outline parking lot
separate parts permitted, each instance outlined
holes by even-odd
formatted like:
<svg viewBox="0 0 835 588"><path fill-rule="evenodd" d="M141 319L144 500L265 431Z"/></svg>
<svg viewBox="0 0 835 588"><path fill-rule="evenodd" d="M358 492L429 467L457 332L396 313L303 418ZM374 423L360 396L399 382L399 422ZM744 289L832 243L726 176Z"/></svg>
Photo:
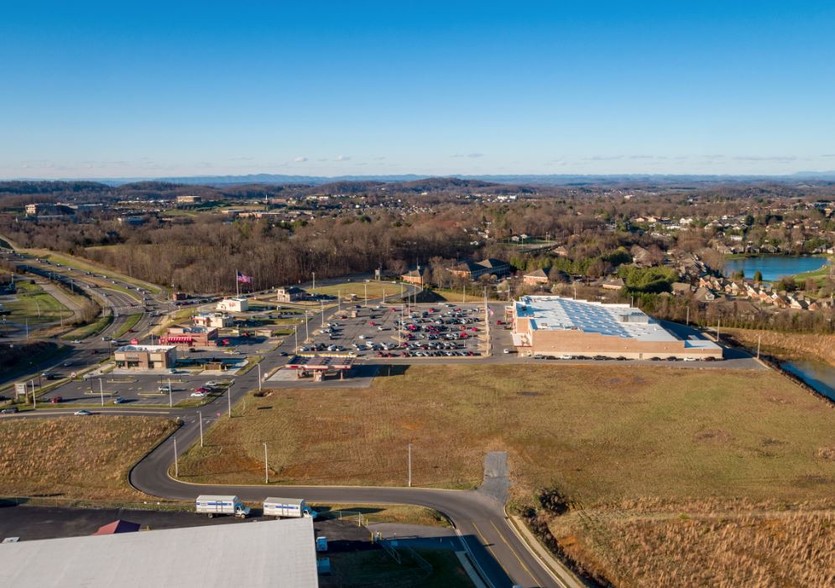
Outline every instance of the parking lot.
<svg viewBox="0 0 835 588"><path fill-rule="evenodd" d="M134 370L117 370L107 373L97 374L93 373L81 380L71 380L57 387L40 397L39 402L73 406L104 406L120 405L125 407L138 405L145 406L175 406L188 400L196 403L209 400L224 393L233 380L229 374L221 372L192 372L180 369L173 370L158 370L153 373L141 372Z"/></svg>
<svg viewBox="0 0 835 588"><path fill-rule="evenodd" d="M300 345L298 352L302 354L334 355L351 354L358 358L385 358L480 357L484 355L487 347L483 305L469 305L439 304L434 306L425 304L411 307L400 305L352 306L342 311L336 310L316 325L314 320L307 328L308 341Z"/></svg>

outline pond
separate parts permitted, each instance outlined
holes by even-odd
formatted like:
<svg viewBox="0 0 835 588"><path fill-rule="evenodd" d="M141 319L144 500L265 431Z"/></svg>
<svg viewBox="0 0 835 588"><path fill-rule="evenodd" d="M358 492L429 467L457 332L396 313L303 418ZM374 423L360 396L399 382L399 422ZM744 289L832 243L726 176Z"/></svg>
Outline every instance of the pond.
<svg viewBox="0 0 835 588"><path fill-rule="evenodd" d="M793 374L821 394L835 401L835 368L824 362L801 360L780 363L781 367L788 372Z"/></svg>
<svg viewBox="0 0 835 588"><path fill-rule="evenodd" d="M762 274L763 281L771 282L776 281L785 276L789 276L816 270L828 264L828 260L824 257L808 256L761 256L755 257L728 259L725 264L724 273L727 277L741 270L746 278L752 278L757 270Z"/></svg>

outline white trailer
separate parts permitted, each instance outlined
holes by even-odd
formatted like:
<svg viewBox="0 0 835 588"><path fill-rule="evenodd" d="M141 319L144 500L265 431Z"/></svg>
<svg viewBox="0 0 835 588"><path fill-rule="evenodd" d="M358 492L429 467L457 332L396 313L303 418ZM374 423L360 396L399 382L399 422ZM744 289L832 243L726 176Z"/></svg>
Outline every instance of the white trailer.
<svg viewBox="0 0 835 588"><path fill-rule="evenodd" d="M232 515L238 518L244 518L250 514L250 508L244 505L238 497L233 495L202 495L197 497L196 502L196 513L207 514L210 519L215 515Z"/></svg>
<svg viewBox="0 0 835 588"><path fill-rule="evenodd" d="M263 507L263 512L264 516L274 516L277 518L285 517L286 518L294 518L309 517L315 519L318 514L316 511L308 507L304 499L283 498L269 497L264 500Z"/></svg>

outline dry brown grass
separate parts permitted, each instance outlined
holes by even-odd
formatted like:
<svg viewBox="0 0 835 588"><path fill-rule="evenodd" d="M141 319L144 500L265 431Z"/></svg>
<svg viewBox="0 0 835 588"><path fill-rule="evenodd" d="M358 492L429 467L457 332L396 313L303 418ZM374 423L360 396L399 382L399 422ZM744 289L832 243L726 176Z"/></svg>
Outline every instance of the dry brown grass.
<svg viewBox="0 0 835 588"><path fill-rule="evenodd" d="M577 511L552 519L550 526L552 532L569 555L583 563L589 572L623 587L664 586L830 587L835 581L835 503L828 501L798 505L787 511L786 506L772 503L751 504L724 500L661 505L631 502L607 507Z"/></svg>
<svg viewBox="0 0 835 588"><path fill-rule="evenodd" d="M129 487L126 476L133 464L174 427L174 423L167 419L148 417L110 417L92 416L54 419L7 419L0 421L0 436L3 440L0 450L0 494L8 496L40 496L112 500L133 500L145 496Z"/></svg>
<svg viewBox="0 0 835 588"><path fill-rule="evenodd" d="M413 444L413 483L418 486L475 487L481 482L483 455L489 450L507 450L510 458L514 500L519 505L533 504L536 489L558 487L574 505L569 514L548 520L563 549L601 576L624 586L726 586L819 585L826 577L814 562L832 562L822 549L832 543L835 475L832 453L835 410L775 372L653 367L624 369L621 365L569 366L552 364L533 366L410 366L404 374L378 378L369 389L274 390L269 398L248 399L240 417L220 421L207 437L205 449L194 448L180 463L180 476L194 481L259 482L263 474L263 441L269 444L271 477L282 482L405 485L407 444Z"/></svg>
<svg viewBox="0 0 835 588"><path fill-rule="evenodd" d="M459 366L409 367L403 375L377 378L369 389L274 390L269 398L249 399L240 417L220 421L207 436L206 448L192 450L180 464L180 475L198 481L257 482L263 474L263 442L268 444L272 477L280 482L405 485L408 443L413 445L413 481L415 485L456 488L477 486L481 481L483 456L488 450L508 450L516 495L527 503L536 488L556 486L585 504L634 497L690 497L721 496L802 500L817 497L835 482L835 464L818 452L832 445L835 413L825 402L802 392L796 385L770 371L731 371L654 367L626 370L619 366L548 366Z"/></svg>
<svg viewBox="0 0 835 588"><path fill-rule="evenodd" d="M835 367L835 337L830 335L792 333L781 333L770 331L739 329L724 329L723 331L751 350L755 351L759 340L761 340L761 352L789 359L815 359L826 362Z"/></svg>

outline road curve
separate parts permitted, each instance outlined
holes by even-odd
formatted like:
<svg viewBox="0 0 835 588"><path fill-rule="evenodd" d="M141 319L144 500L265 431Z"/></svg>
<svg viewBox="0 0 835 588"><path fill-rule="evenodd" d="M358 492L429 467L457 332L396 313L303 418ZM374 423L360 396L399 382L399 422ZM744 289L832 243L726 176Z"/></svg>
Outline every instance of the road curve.
<svg viewBox="0 0 835 588"><path fill-rule="evenodd" d="M181 482L169 476L168 471L174 460L174 438L179 453L198 440L199 430L189 418L182 428L162 443L133 468L129 477L131 485L147 494L171 499L192 500L202 493L234 494L245 500L257 502L277 493L289 497L304 498L312 502L335 503L387 503L410 504L428 507L443 513L452 521L476 565L490 584L497 588L515 585L528 587L543 586L562 586L528 549L511 528L499 502L477 491L465 491L409 488L359 487L282 486L272 485L198 485Z"/></svg>

